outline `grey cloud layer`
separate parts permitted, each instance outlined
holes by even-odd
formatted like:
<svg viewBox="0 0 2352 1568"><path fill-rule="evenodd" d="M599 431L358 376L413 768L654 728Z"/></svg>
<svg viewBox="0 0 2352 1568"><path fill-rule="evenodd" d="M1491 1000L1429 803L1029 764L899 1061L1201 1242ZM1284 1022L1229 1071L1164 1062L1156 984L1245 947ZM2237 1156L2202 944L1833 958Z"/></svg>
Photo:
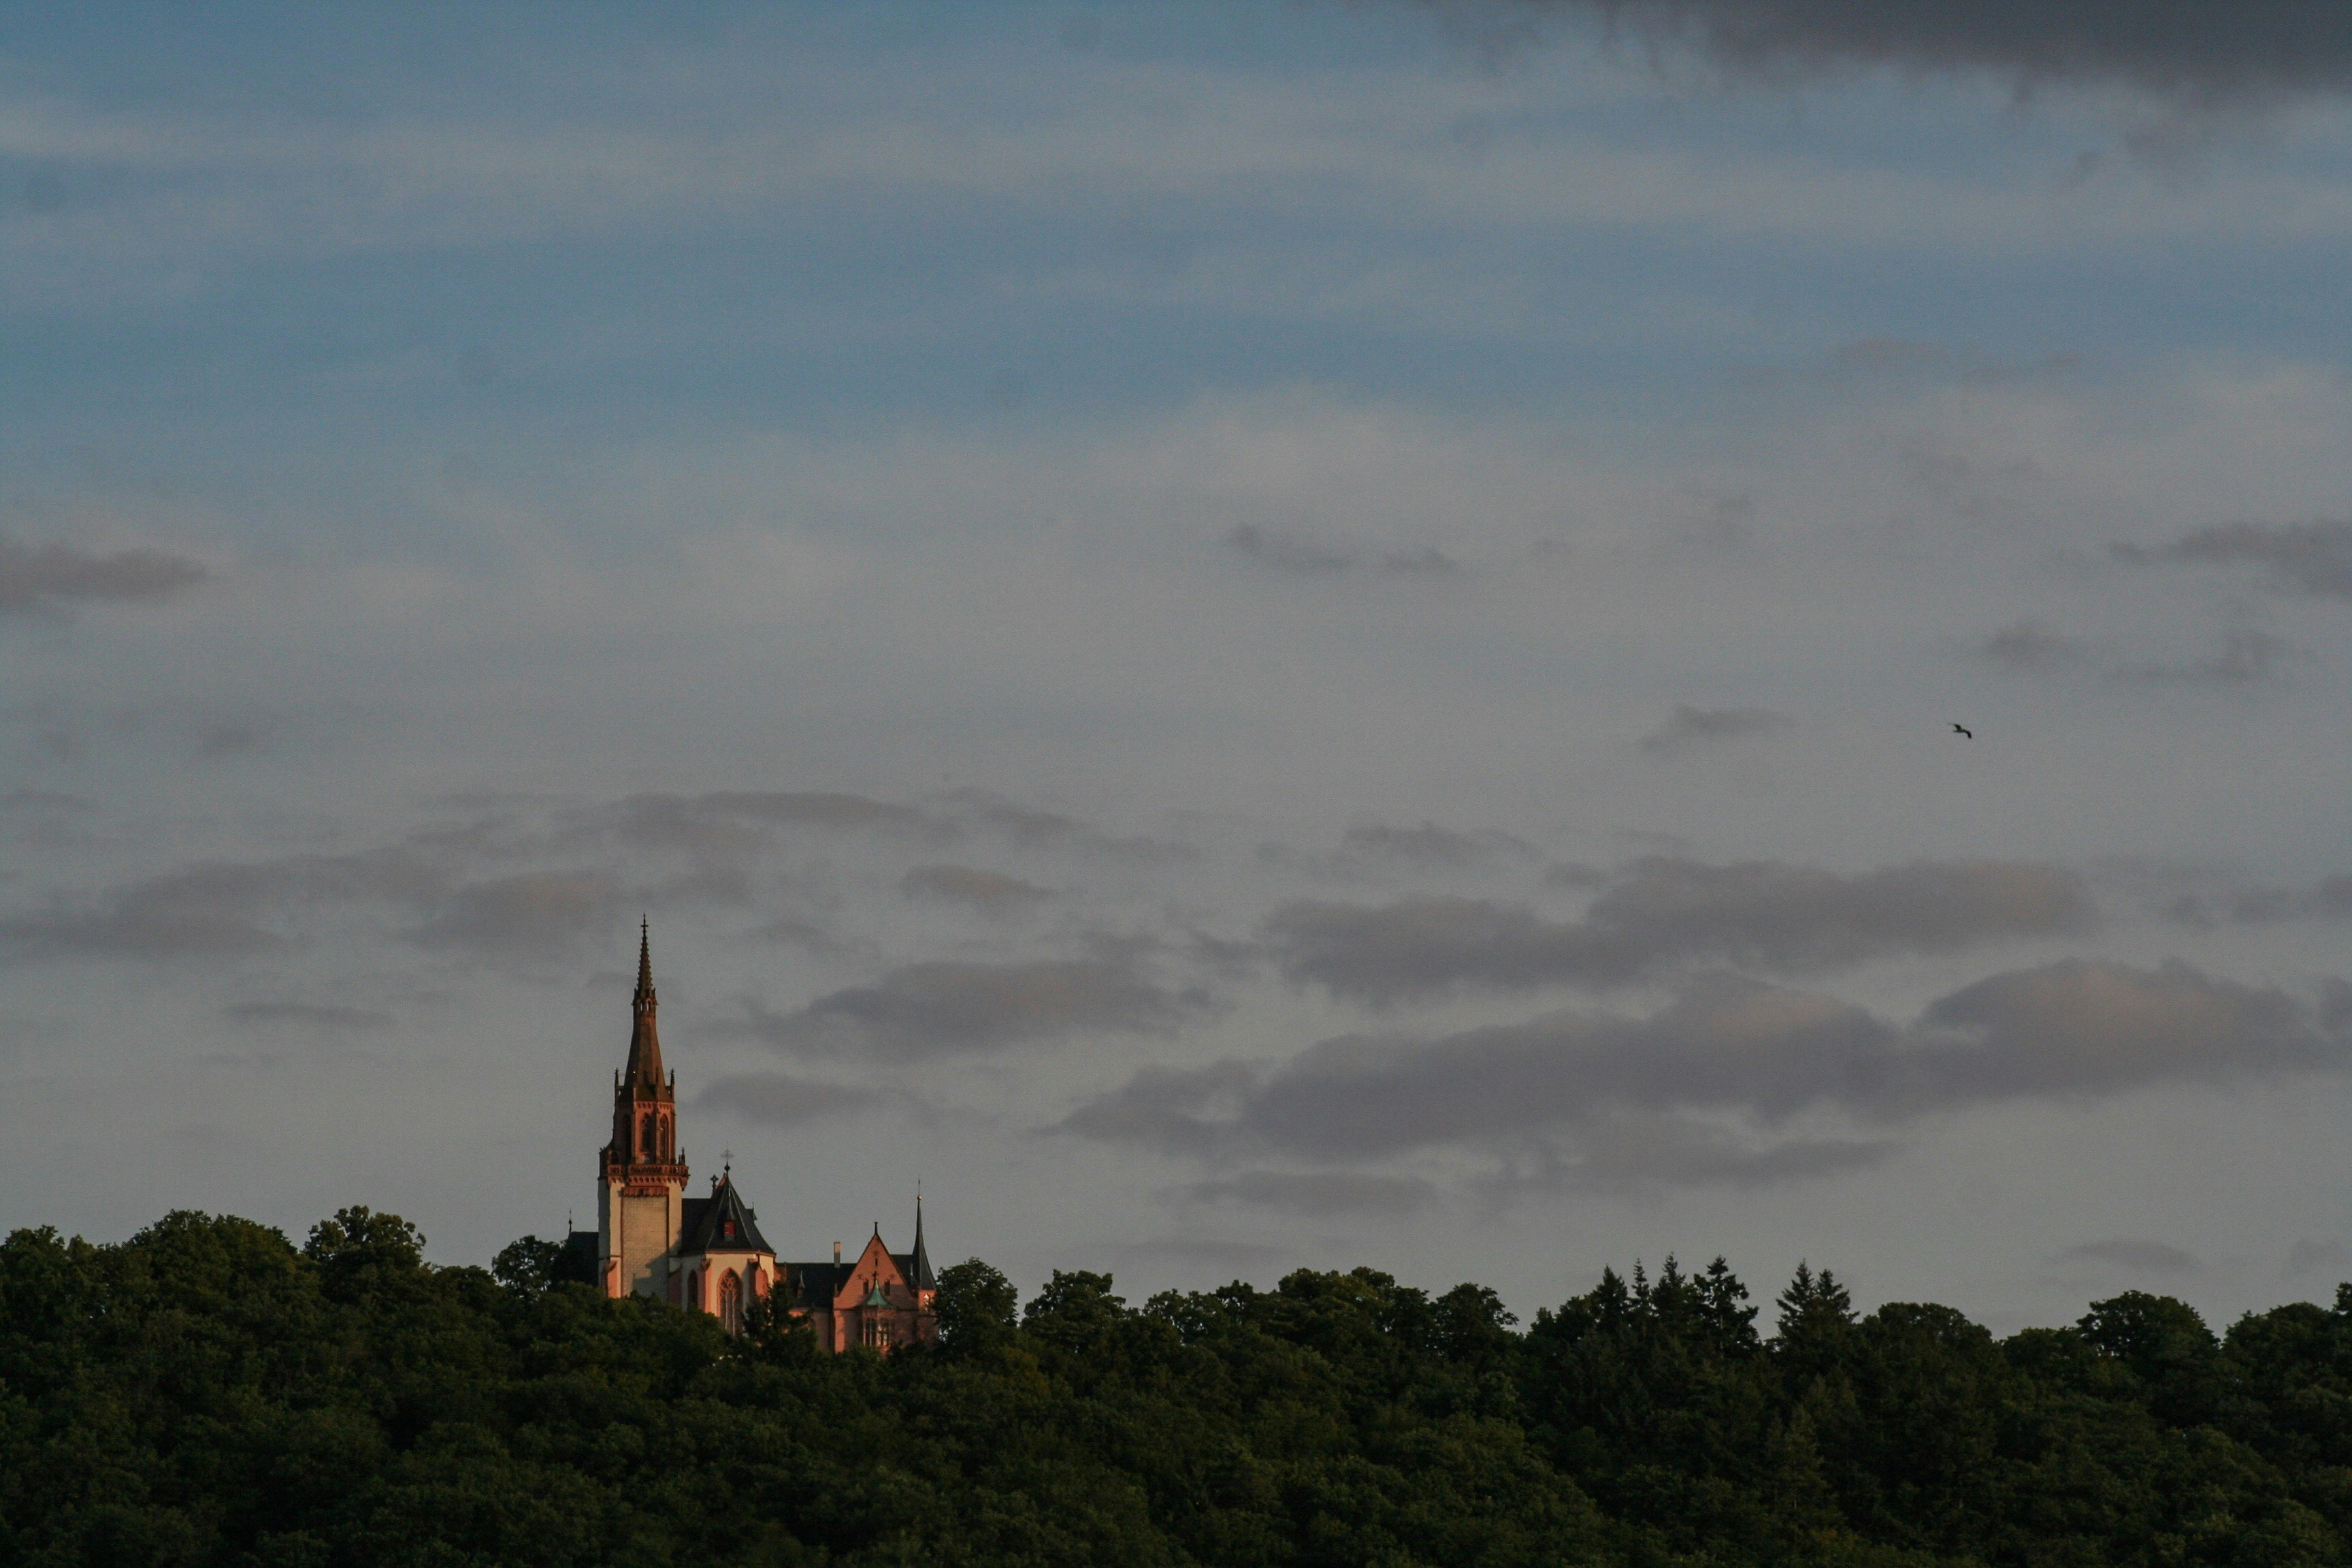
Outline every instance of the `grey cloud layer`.
<svg viewBox="0 0 2352 1568"><path fill-rule="evenodd" d="M383 905L406 912L405 939L430 950L534 963L578 952L607 935L629 902L661 902L675 897L741 904L756 861L799 834L866 834L935 845L972 834L998 835L1018 847L1164 862L1191 853L1179 843L1106 835L1075 819L985 798L952 800L937 811L844 793L773 791L642 795L534 816L525 809L470 803L470 814L454 826L421 830L374 848L342 854L299 854L245 861L206 861L0 916L0 954L162 960L266 951L293 943L329 905ZM913 871L907 890L999 907L1042 898L1046 891L1013 877L950 866ZM819 952L846 952L850 945L799 915L768 926L767 935Z"/></svg>
<svg viewBox="0 0 2352 1568"><path fill-rule="evenodd" d="M553 958L576 950L586 941L614 930L625 895L618 879L604 871L524 873L457 889L412 935L422 945L463 952L528 958Z"/></svg>
<svg viewBox="0 0 2352 1568"><path fill-rule="evenodd" d="M984 911L994 912L1028 907L1052 896L1051 890L1005 874L957 865L933 865L913 868L900 879L899 889L906 895L966 904Z"/></svg>
<svg viewBox="0 0 2352 1568"><path fill-rule="evenodd" d="M1601 1143L1632 1131L1653 1142L1661 1117L1697 1140L1696 1161L1676 1162L1689 1180L1748 1179L1822 1170L1882 1156L1883 1142L1802 1140L1756 1149L1687 1118L1735 1116L1767 1132L1802 1114L1825 1110L1887 1125L1963 1107L2021 1100L2089 1100L2161 1084L2229 1084L2294 1073L2342 1069L2352 1051L2285 993L2241 986L2174 962L2155 970L2073 960L1994 976L1942 997L1906 1027L1835 999L1748 982L1712 983L1646 1018L1570 1013L1433 1037L1348 1036L1322 1042L1269 1071L1231 1062L1192 1071L1150 1070L1081 1107L1059 1125L1068 1132L1182 1154L1255 1150L1323 1161L1376 1160L1438 1147L1541 1150L1561 1136Z"/></svg>
<svg viewBox="0 0 2352 1568"><path fill-rule="evenodd" d="M695 1100L696 1109L715 1110L767 1126L787 1129L818 1121L866 1114L895 1104L908 1103L904 1097L889 1090L839 1083L787 1074L767 1072L732 1075L714 1081Z"/></svg>
<svg viewBox="0 0 2352 1568"><path fill-rule="evenodd" d="M257 1002L234 1005L223 1009L224 1016L233 1022L249 1025L286 1026L321 1032L340 1032L381 1029L394 1022L390 1014L346 1006L285 1002Z"/></svg>
<svg viewBox="0 0 2352 1568"><path fill-rule="evenodd" d="M2090 1264L2121 1268L2140 1272L2176 1274L2192 1273L2200 1267L2196 1258L2182 1249L2156 1240L2124 1238L2081 1243L2063 1249L2053 1261L2061 1264Z"/></svg>
<svg viewBox="0 0 2352 1568"><path fill-rule="evenodd" d="M2039 620L2029 616L1977 639L1971 649L1979 657L2007 668L2038 674L2054 673L2082 663L2090 655L2082 643L2063 636Z"/></svg>
<svg viewBox="0 0 2352 1568"><path fill-rule="evenodd" d="M2288 639L2255 628L2242 627L2224 632L2215 651L2205 658L2178 662L2142 662L2108 665L2105 672L2110 680L2142 686L2255 687L2275 681L2291 663L2309 658L2308 652ZM1968 650L1978 658L2014 671L2056 677L2094 663L2093 649L2030 616L1974 640Z"/></svg>
<svg viewBox="0 0 2352 1568"><path fill-rule="evenodd" d="M1678 704L1666 722L1640 740L1642 749L1655 755L1672 755L1700 743L1765 735L1790 728L1795 721L1773 710L1748 708L1709 710Z"/></svg>
<svg viewBox="0 0 2352 1568"><path fill-rule="evenodd" d="M1238 526L1225 536L1225 542L1243 555L1264 565L1303 575L1335 575L1366 563L1381 574L1398 576L1459 574L1461 564L1433 546L1369 554L1327 545L1309 538L1285 536L1250 523Z"/></svg>
<svg viewBox="0 0 2352 1568"><path fill-rule="evenodd" d="M717 1026L717 1032L757 1038L793 1051L856 1053L893 1061L919 1061L1086 1033L1165 1033L1209 1009L1206 994L1166 989L1125 964L1089 958L1001 963L928 962L897 967L872 984L836 991L790 1015L775 1015L752 1005L745 1020Z"/></svg>
<svg viewBox="0 0 2352 1568"><path fill-rule="evenodd" d="M2251 0L2234 5L2136 4L2131 0L1913 0L1895 5L1877 0L1506 0L1510 9L1591 16L1654 42L1685 40L1734 68L1784 73L1839 63L1888 65L1914 72L1988 68L2030 80L2121 80L2160 92L2208 97L2341 89L2352 80L2352 12L2330 0Z"/></svg>
<svg viewBox="0 0 2352 1568"><path fill-rule="evenodd" d="M2219 917L2252 924L2296 919L2352 920L2352 873L2326 878L2311 886L2300 888L2261 886L2242 889L2219 900L2193 894L2176 900L2165 912L2179 923L2200 927L2209 926Z"/></svg>
<svg viewBox="0 0 2352 1568"><path fill-rule="evenodd" d="M2057 868L2005 862L1923 862L1849 877L1760 861L1720 867L1654 856L1625 867L1579 922L1552 921L1527 909L1465 898L1415 896L1380 908L1298 900L1276 911L1260 934L1286 976L1376 1005L1468 989L1521 989L1551 985L1597 987L1631 983L1665 966L1694 962L1740 963L1783 973L1827 968L1894 953L1947 952L2000 938L2063 934L2088 928L2095 911L2081 878Z"/></svg>
<svg viewBox="0 0 2352 1568"><path fill-rule="evenodd" d="M1421 1178L1389 1176L1350 1172L1289 1173L1253 1170L1227 1178L1193 1184L1182 1189L1181 1196L1194 1202L1246 1205L1311 1218L1328 1218L1355 1214L1394 1215L1410 1213L1429 1206L1439 1195L1435 1184Z"/></svg>
<svg viewBox="0 0 2352 1568"><path fill-rule="evenodd" d="M2224 564L2251 563L2266 567L2276 585L2318 595L2352 598L2352 521L2326 520L2305 522L2270 525L2239 522L2193 531L2172 543L2151 548L2134 544L2116 544L2112 552L2116 559L2130 563Z"/></svg>
<svg viewBox="0 0 2352 1568"><path fill-rule="evenodd" d="M2286 664L2308 657L2306 651L2286 639L2256 629L2243 628L2226 633L2220 647L2211 657L2184 664L2156 664L2127 666L2115 672L2117 679L2141 684L2178 684L2235 687L2255 686L2273 679Z"/></svg>
<svg viewBox="0 0 2352 1568"><path fill-rule="evenodd" d="M147 549L134 549L101 555L60 542L34 546L0 537L0 613L32 610L64 603L100 601L131 602L164 600L205 580L209 574L200 563Z"/></svg>

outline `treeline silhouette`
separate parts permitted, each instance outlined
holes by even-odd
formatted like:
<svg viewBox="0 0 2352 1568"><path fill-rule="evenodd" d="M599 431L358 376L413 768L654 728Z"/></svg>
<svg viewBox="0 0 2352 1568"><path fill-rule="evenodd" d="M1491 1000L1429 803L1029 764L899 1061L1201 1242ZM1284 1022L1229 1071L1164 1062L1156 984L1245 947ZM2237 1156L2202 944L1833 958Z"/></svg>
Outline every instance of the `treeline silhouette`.
<svg viewBox="0 0 2352 1568"><path fill-rule="evenodd" d="M317 1226L302 1248L257 1223L181 1211L116 1247L23 1229L0 1245L0 1563L33 1564L1291 1564L1960 1565L2219 1564L2259 1568L2346 1563L2352 1536L2352 1294L2243 1317L2218 1339L2187 1305L2138 1292L2095 1303L2076 1325L1998 1338L1949 1308L1900 1303L1859 1315L1833 1277L1800 1268L1767 1338L1744 1285L1723 1265L1616 1276L1521 1328L1483 1286L1433 1296L1362 1268L1124 1302L1103 1274L1059 1273L1021 1310L1004 1277L978 1260L942 1270L936 1349L828 1357L775 1316L730 1341L711 1320L550 1280L554 1247L525 1237L486 1269L428 1267L405 1221L352 1207Z"/></svg>

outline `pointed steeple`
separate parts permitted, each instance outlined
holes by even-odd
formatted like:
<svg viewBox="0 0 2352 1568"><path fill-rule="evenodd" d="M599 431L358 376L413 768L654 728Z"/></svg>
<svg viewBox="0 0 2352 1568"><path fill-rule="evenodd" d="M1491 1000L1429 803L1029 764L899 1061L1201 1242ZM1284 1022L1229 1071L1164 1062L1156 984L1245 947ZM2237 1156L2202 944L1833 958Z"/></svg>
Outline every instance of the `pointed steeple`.
<svg viewBox="0 0 2352 1568"><path fill-rule="evenodd" d="M917 1195L917 1219L914 1240L908 1270L909 1285L919 1291L936 1289L936 1283L925 1244L921 1199L919 1187Z"/></svg>
<svg viewBox="0 0 2352 1568"><path fill-rule="evenodd" d="M666 1085L656 1019L657 1002L650 968L649 921L641 921L640 963L635 991L632 999L633 1030L624 1078L626 1088L657 1092Z"/></svg>

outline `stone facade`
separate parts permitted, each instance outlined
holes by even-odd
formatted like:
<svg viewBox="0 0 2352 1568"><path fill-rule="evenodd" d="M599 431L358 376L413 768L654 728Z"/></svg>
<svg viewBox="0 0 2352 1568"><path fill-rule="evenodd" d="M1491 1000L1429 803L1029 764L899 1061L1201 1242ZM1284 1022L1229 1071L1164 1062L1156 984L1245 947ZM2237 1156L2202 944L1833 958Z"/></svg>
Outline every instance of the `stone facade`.
<svg viewBox="0 0 2352 1568"><path fill-rule="evenodd" d="M732 1185L731 1169L714 1178L708 1197L687 1196L689 1173L678 1140L674 1072L665 1072L656 1025L657 999L651 977L649 929L642 931L638 978L632 1002L633 1027L625 1065L614 1078L612 1134L599 1155L598 1229L570 1234L559 1271L615 1298L635 1294L719 1316L730 1332L740 1332L752 1307L780 1289L791 1313L809 1320L820 1344L835 1352L861 1348L885 1354L897 1346L935 1339L934 1278L926 1247L919 1198L912 1251L893 1255L876 1232L855 1261L845 1265L838 1242L830 1263L780 1263L757 1226L756 1215Z"/></svg>

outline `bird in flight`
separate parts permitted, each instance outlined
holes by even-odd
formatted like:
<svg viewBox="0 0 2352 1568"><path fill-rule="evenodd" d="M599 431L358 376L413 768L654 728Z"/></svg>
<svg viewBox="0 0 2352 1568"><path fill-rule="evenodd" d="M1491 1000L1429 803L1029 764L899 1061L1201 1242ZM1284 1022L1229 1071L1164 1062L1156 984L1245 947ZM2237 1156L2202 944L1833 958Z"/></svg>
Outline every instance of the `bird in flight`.
<svg viewBox="0 0 2352 1568"><path fill-rule="evenodd" d="M1960 723L1953 722L1951 726L1952 731L1965 738L1973 739L1973 731Z"/></svg>

